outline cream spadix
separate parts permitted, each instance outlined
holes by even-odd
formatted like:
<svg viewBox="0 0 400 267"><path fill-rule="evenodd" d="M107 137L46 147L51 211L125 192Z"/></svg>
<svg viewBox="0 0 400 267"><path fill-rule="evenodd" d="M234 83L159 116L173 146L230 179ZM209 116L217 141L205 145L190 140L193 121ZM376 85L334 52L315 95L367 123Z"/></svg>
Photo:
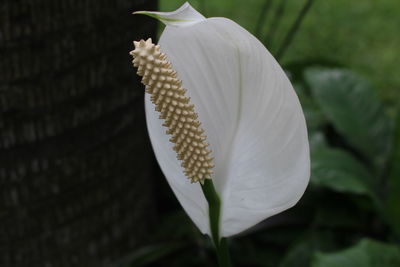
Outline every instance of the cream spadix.
<svg viewBox="0 0 400 267"><path fill-rule="evenodd" d="M203 182L205 178L210 180L213 166L212 159L209 155L211 152L208 148L208 144L201 128L192 104L189 104L190 100L185 94L186 90L181 87L181 81L177 79L176 73L172 68L171 63L167 61L167 56L161 52L159 46L153 44L151 38L146 41L134 42L135 49L130 53L134 58L133 63L135 67L138 67L138 75L143 76L142 82L146 87L146 92L150 94L152 103L155 104L155 110L160 113L160 119L166 120L163 125L169 129L165 133L172 135L171 142L175 144L173 148L177 154L177 158L182 161L181 165L184 169L184 174L194 182Z"/></svg>
<svg viewBox="0 0 400 267"><path fill-rule="evenodd" d="M309 180L310 171L309 150L306 126L301 106L290 82L279 65L263 45L252 35L233 21L225 18L206 18L192 8L188 3L174 12L140 12L158 18L167 25L160 38L159 44L177 74L177 78L182 81L182 88L187 89L186 95L194 106L212 152L214 167L211 177L221 201L220 233L223 238L243 231L263 220L293 206L300 198L304 192ZM149 94L145 95L147 125L150 137L158 162L172 189L186 212L202 232L210 235L208 206L199 183L192 183L186 178L169 138Z"/></svg>

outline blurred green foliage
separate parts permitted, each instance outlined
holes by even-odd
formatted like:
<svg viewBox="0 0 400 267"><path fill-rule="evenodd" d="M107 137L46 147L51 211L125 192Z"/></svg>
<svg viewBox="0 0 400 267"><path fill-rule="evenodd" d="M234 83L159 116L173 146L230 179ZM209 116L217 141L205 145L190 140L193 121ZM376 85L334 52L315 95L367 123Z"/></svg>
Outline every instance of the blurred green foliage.
<svg viewBox="0 0 400 267"><path fill-rule="evenodd" d="M399 30L400 20L400 0L365 0L359 1L337 0L314 0L313 5L304 20L295 38L287 52L280 62L284 64L314 59L323 59L343 64L350 69L367 77L374 87L379 89L378 93L384 101L393 104L400 101L400 80L398 60L399 56L400 38ZM266 0L191 0L190 3L207 17L219 16L232 19L251 32L264 42L272 54L276 54L293 22L304 4L308 0L271 0L269 11L266 12L265 19L261 21L261 26L258 26L260 14L264 9ZM187 0L160 0L160 11L173 11ZM275 17L279 9L282 9L281 19L276 22ZM261 28L260 34L256 33L257 28Z"/></svg>
<svg viewBox="0 0 400 267"><path fill-rule="evenodd" d="M357 266L370 267L393 266L400 266L400 248L395 246L382 243L366 239L361 241L353 247L336 253L317 253L314 257L312 267L350 267Z"/></svg>
<svg viewBox="0 0 400 267"><path fill-rule="evenodd" d="M373 1L347 1L343 0L321 1L315 0L299 29L288 49L281 59L301 101L307 121L311 151L312 172L310 185L301 201L293 208L281 214L268 219L247 232L230 240L234 266L324 267L371 266L393 267L400 266L400 137L400 112L396 111L398 92L394 90L400 83L395 56L400 45L400 36L397 32L400 24L400 2L391 0ZM160 217L160 227L149 238L154 244L136 252L125 266L215 266L216 261L210 240L202 236L181 209L165 181L163 203L172 203L170 208ZM199 0L190 2L206 16L224 16L234 20L258 36L269 48L274 55L279 51L305 1L266 1L256 0L238 1ZM175 9L185 1L162 0L160 9L166 11ZM277 13L283 2L285 7L281 19L276 20ZM265 17L259 15L260 10L266 13ZM271 32L271 24L275 27Z"/></svg>

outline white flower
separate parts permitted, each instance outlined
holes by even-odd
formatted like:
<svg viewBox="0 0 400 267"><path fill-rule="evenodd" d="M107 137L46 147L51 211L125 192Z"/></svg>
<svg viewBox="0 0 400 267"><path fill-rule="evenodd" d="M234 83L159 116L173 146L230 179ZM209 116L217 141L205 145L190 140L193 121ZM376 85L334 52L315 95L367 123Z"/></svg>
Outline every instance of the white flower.
<svg viewBox="0 0 400 267"><path fill-rule="evenodd" d="M231 20L224 18L205 18L187 3L174 12L137 12L158 18L167 25L161 36L159 43L162 52L166 54L174 69L197 113L214 158L212 180L221 199L220 231L221 237L227 237L245 230L263 220L295 205L304 192L309 180L310 173L309 148L305 121L301 106L290 82L279 65L263 45L251 34ZM145 99L148 130L158 162L172 189L186 212L202 232L210 235L208 205L199 183L192 183L186 177L168 136L159 115L150 99L147 93Z"/></svg>

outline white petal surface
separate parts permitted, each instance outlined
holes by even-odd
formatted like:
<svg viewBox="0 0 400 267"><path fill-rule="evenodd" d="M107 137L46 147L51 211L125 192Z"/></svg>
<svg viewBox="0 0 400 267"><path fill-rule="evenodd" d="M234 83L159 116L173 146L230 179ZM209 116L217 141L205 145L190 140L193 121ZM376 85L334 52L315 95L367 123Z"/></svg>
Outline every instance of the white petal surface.
<svg viewBox="0 0 400 267"><path fill-rule="evenodd" d="M134 14L142 14L150 16L155 18L161 21L166 25L170 26L183 27L191 25L196 23L200 21L206 20L206 18L192 7L189 3L186 2L178 9L172 12L160 12L146 11L142 11L134 12Z"/></svg>
<svg viewBox="0 0 400 267"><path fill-rule="evenodd" d="M306 127L301 107L290 83L281 68L261 43L245 30L232 21L221 18L211 18L186 27L166 27L159 42L162 50L168 57L187 91L195 107L213 153L215 166L213 180L222 200L221 236L228 236L236 234L254 225L264 219L280 212L294 205L304 192L309 179L309 154ZM170 144L156 112L146 95L146 109L149 132L158 161L173 190L186 211L203 233L209 233L207 205L198 183L192 185L182 173L182 169Z"/></svg>
<svg viewBox="0 0 400 267"><path fill-rule="evenodd" d="M229 20L216 20L214 24L216 29L226 33L226 38L236 45L239 55L240 75L239 93L241 97L238 119L238 125L228 168L229 172L225 186L222 190L223 199L222 236L229 236L238 233L267 218L291 207L300 199L308 183L310 174L309 149L306 126L303 113L300 104L291 84L278 64L261 43L244 29Z"/></svg>

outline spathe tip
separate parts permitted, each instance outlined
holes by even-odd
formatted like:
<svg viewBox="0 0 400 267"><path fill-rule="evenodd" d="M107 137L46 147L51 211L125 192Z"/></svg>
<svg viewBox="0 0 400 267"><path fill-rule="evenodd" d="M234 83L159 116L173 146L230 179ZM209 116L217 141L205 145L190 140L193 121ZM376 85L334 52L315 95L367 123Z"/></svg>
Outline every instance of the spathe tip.
<svg viewBox="0 0 400 267"><path fill-rule="evenodd" d="M135 11L131 13L134 15L142 15L146 14L146 11Z"/></svg>

